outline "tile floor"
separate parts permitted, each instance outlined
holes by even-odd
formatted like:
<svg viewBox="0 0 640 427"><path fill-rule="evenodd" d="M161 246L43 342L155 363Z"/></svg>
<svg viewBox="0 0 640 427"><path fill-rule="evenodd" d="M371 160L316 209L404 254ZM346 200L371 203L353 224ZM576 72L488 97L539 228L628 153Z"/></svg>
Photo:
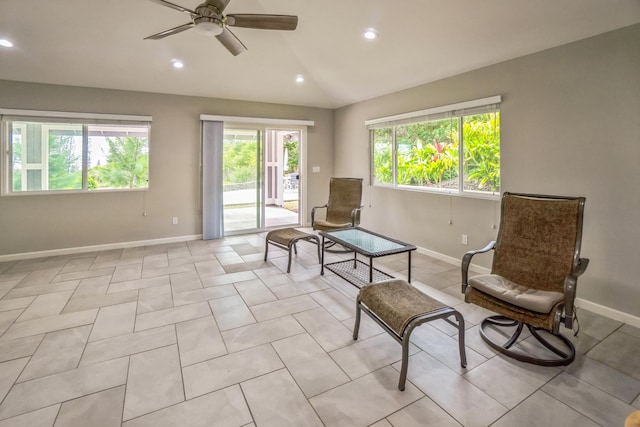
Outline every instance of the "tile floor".
<svg viewBox="0 0 640 427"><path fill-rule="evenodd" d="M627 415L640 407L640 329L580 310L581 332L574 341L580 354L575 362L564 369L531 366L498 356L478 338L478 324L489 312L462 302L459 267L414 252L412 272L415 286L462 311L466 320L468 369L460 369L455 329L442 320L423 325L414 332L406 391L397 391L401 347L364 315L358 342L351 340L356 289L331 273L321 277L313 246L301 241L291 274L286 274L286 252L270 247L270 262L263 262L264 233L205 242L199 241L0 263L0 426L58 427L147 426L497 426L622 426ZM406 277L406 255L378 259L378 265L398 277ZM517 344L523 351L536 353L528 338Z"/></svg>

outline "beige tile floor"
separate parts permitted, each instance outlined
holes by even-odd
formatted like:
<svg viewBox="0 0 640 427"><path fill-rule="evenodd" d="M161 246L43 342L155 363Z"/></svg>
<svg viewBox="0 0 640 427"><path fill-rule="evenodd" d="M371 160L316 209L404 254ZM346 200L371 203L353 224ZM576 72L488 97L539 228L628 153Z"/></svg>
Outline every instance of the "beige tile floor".
<svg viewBox="0 0 640 427"><path fill-rule="evenodd" d="M285 252L271 247L268 262L263 262L264 233L205 242L199 241L0 263L0 426L90 426L377 426L622 426L628 413L640 408L640 330L583 310L579 312L581 332L574 340L579 353L576 362L563 369L531 366L496 355L478 336L478 324L488 312L462 302L459 267L416 253L412 256L414 285L458 309L465 316L468 368L459 367L456 330L443 320L425 324L414 332L406 391L398 392L400 346L365 316L358 341L352 341L356 288L330 273L320 277L314 246L302 242L289 275ZM379 266L398 277L406 277L406 255L377 259ZM526 337L518 345L524 352L538 351Z"/></svg>

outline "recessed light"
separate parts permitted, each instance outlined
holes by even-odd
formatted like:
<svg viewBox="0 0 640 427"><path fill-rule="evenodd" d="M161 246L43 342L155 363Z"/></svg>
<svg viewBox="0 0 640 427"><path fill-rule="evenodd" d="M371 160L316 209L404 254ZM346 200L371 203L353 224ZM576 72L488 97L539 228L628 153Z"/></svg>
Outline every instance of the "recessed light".
<svg viewBox="0 0 640 427"><path fill-rule="evenodd" d="M305 81L304 76L299 74L300 75L297 75L295 79L296 83L301 83Z"/></svg>
<svg viewBox="0 0 640 427"><path fill-rule="evenodd" d="M182 61L175 59L171 61L174 68L178 68L179 69L184 67L184 63Z"/></svg>
<svg viewBox="0 0 640 427"><path fill-rule="evenodd" d="M368 28L363 34L364 38L371 40L378 38L379 34L375 29L371 28Z"/></svg>
<svg viewBox="0 0 640 427"><path fill-rule="evenodd" d="M7 47L13 47L13 43L12 43L8 40L4 39L0 39L0 46Z"/></svg>

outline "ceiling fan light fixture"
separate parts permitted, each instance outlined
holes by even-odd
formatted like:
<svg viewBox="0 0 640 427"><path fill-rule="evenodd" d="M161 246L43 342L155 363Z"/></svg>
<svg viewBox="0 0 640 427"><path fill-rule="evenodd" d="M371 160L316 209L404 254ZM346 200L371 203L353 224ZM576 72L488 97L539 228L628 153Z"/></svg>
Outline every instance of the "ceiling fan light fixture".
<svg viewBox="0 0 640 427"><path fill-rule="evenodd" d="M212 19L211 21L207 20L202 20L196 23L195 29L200 33L209 36L215 36L220 35L223 31L223 27L214 20Z"/></svg>

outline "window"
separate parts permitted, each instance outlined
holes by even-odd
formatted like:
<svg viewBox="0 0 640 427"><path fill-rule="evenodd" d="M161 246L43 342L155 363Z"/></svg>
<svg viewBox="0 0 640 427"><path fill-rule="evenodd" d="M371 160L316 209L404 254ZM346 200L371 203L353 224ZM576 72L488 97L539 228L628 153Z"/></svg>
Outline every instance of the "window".
<svg viewBox="0 0 640 427"><path fill-rule="evenodd" d="M377 185L417 189L440 192L466 194L494 194L500 192L500 115L499 108L500 96L478 100L364 122L370 130L372 161L372 182Z"/></svg>
<svg viewBox="0 0 640 427"><path fill-rule="evenodd" d="M149 166L149 121L127 121L118 116L119 120L80 117L62 118L59 113L47 118L42 111L38 117L6 115L2 117L3 140L6 156L6 166L4 194L62 191L92 191L148 188Z"/></svg>

